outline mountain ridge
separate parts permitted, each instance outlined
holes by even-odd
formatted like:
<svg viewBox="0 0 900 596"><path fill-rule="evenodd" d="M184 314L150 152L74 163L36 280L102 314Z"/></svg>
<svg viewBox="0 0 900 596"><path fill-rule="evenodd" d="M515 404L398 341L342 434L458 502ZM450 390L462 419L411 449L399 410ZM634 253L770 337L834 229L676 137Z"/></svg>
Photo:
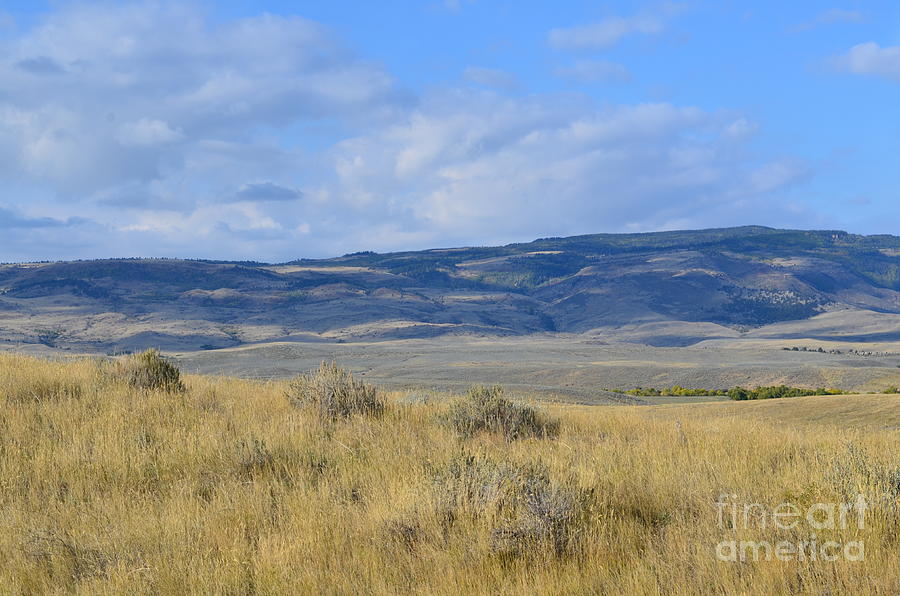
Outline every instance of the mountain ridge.
<svg viewBox="0 0 900 596"><path fill-rule="evenodd" d="M880 315L891 324L900 312L900 236L862 236L837 230L783 230L758 226L628 234L596 234L538 240L501 246L446 248L385 253L366 251L325 259L300 259L278 264L231 261L132 258L1 265L0 270L0 341L93 350L131 350L147 345L176 349L218 348L256 342L301 340L350 341L429 337L446 334L523 335L538 333L606 333L636 325L716 327L739 332L792 321L810 321L825 313L856 311ZM878 338L892 339L893 327Z"/></svg>

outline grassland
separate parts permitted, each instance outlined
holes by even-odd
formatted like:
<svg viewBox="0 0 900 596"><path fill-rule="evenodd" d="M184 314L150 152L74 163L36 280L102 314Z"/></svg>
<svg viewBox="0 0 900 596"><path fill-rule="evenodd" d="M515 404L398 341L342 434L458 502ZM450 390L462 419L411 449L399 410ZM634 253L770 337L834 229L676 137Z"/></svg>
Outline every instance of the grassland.
<svg viewBox="0 0 900 596"><path fill-rule="evenodd" d="M335 360L380 386L396 389L431 388L440 391L464 392L472 383L489 384L499 383L522 398L544 397L588 404L655 401L614 394L601 389L680 386L692 388L727 389L734 386L786 385L810 388L836 387L855 392L881 391L892 385L900 385L900 343L866 344L831 342L823 345L846 352L842 355L824 353L783 351L783 347L798 344L798 340L719 340L692 347L657 347L621 342L608 343L584 337L539 335L517 338L483 338L445 337L422 340L335 343L319 342L266 343L219 350L179 353L177 359L186 372L258 378L286 378L318 365L322 360ZM885 351L886 356L860 357L845 353L852 349ZM824 344L812 341L804 343L815 348Z"/></svg>
<svg viewBox="0 0 900 596"><path fill-rule="evenodd" d="M288 400L289 383L187 375L182 392L132 388L95 360L51 362L0 354L0 590L7 593L236 594L352 593L505 594L821 593L892 594L900 591L900 444L897 429L900 396L809 397L762 402L596 407L546 405L541 413L560 422L553 435L510 440L501 433L457 434L446 422L448 403L411 403L402 393L389 394L380 415L327 419ZM859 492L871 500L864 527L819 531L818 541L865 541L864 561L717 561L716 544L729 539L802 540L809 528L783 531L770 527L720 528L716 504L722 494L769 506L848 502Z"/></svg>
<svg viewBox="0 0 900 596"><path fill-rule="evenodd" d="M900 431L900 395L844 395L840 396L814 396L735 403L695 403L688 409L679 406L661 405L652 409L651 415L666 418L688 415L711 421L718 418L749 424L767 425L778 424L815 430L816 425L827 431L834 427L875 430Z"/></svg>

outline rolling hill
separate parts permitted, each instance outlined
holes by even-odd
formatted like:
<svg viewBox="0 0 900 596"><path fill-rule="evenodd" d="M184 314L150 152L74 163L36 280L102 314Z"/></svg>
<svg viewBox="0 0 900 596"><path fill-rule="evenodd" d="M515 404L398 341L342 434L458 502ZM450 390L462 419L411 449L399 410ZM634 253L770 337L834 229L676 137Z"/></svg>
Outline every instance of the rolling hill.
<svg viewBox="0 0 900 596"><path fill-rule="evenodd" d="M657 345L682 345L735 336L834 339L861 342L892 342L900 339L900 236L859 236L839 231L804 231L745 227L724 229L636 234L606 234L544 239L499 247L455 248L384 254L362 252L329 259L305 259L279 264L163 259L120 259L71 262L9 264L0 266L0 341L7 345L31 344L82 351L126 351L152 346L175 350L223 348L258 342L297 341L357 342L455 335L501 337L541 334L574 334Z"/></svg>

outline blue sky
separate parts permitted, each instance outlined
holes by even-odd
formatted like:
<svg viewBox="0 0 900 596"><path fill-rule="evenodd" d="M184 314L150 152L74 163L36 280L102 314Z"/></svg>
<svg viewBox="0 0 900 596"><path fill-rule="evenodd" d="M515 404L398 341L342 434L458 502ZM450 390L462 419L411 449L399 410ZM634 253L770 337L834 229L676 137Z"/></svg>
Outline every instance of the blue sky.
<svg viewBox="0 0 900 596"><path fill-rule="evenodd" d="M4 2L0 16L0 261L127 256L173 256L279 261L365 250L391 250L522 241L544 236L757 224L803 228L838 228L861 233L898 233L900 208L900 5L893 2L636 2L442 0L361 2L233 2Z"/></svg>

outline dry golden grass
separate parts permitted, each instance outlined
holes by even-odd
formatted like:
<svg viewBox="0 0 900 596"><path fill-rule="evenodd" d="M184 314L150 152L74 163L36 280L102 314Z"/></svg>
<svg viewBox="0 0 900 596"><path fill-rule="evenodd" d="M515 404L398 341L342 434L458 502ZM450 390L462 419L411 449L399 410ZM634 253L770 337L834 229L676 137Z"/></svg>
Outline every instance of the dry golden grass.
<svg viewBox="0 0 900 596"><path fill-rule="evenodd" d="M744 420L757 420L764 424L787 423L798 425L819 425L877 429L900 430L900 394L876 395L856 395L818 396L762 400L743 402L724 401L719 403L697 403L690 408L691 415L707 418L740 418ZM679 415L684 411L682 407L664 405L653 408L655 414L665 418Z"/></svg>
<svg viewBox="0 0 900 596"><path fill-rule="evenodd" d="M856 491L883 496L889 473L900 466L900 445L896 431L825 424L794 426L738 415L707 415L715 405L671 408L609 407L587 408L547 407L562 423L556 438L510 441L487 433L465 440L442 424L446 405L389 403L382 417L357 416L332 422L288 402L285 384L186 375L184 393L137 390L110 376L94 361L52 363L0 355L0 586L5 593L237 594L360 593L494 594L893 593L900 591L900 522L895 495L869 511L866 528L819 532L821 540L865 540L866 558L861 562L720 562L714 546L736 532L718 527L715 501L723 492L762 504L840 502ZM513 553L497 548L499 524L523 512L524 501L505 505L486 492L498 470L545 469L547 502L571 509L564 549L536 539ZM462 483L483 478L468 496L452 490L451 471L463 461L490 462ZM746 538L780 540L775 530L749 529ZM877 399L859 395L859 408L881 406ZM790 402L816 408L833 397ZM733 414L759 406L734 403Z"/></svg>

